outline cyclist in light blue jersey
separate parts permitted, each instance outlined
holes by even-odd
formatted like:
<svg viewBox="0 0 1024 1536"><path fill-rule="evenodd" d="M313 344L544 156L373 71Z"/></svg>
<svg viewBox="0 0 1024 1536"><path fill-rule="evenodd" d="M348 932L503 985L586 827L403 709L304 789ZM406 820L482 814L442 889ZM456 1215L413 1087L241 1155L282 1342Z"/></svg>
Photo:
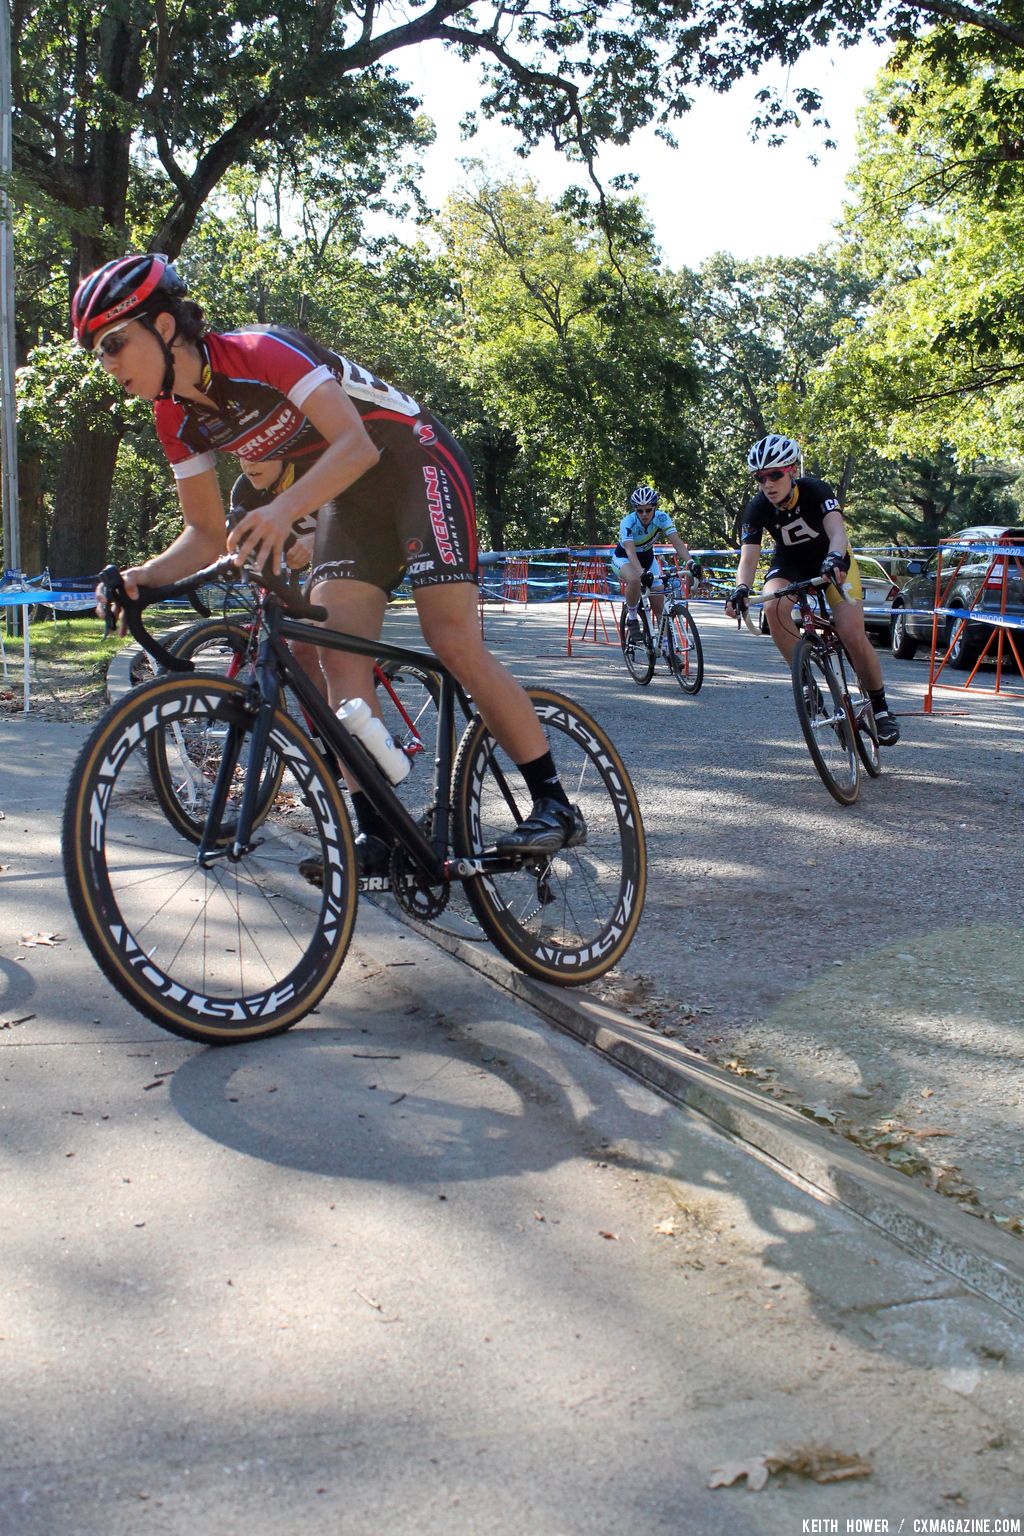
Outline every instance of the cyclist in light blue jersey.
<svg viewBox="0 0 1024 1536"><path fill-rule="evenodd" d="M696 565L684 540L679 536L669 515L659 510L657 493L651 486L640 486L630 496L630 510L620 523L618 541L612 556L612 564L619 577L627 607L627 638L637 639L641 633L637 610L645 574L650 573L651 605L655 623L659 622L664 598L663 571L655 551L655 544L671 544L688 571L695 571Z"/></svg>

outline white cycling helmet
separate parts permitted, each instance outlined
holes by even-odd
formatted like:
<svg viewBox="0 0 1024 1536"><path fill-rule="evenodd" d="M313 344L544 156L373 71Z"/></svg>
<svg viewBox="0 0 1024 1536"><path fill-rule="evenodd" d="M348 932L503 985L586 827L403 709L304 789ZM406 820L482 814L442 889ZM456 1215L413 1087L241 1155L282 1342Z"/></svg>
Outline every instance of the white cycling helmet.
<svg viewBox="0 0 1024 1536"><path fill-rule="evenodd" d="M753 472L768 468L785 468L799 463L802 457L801 449L795 441L783 435L772 433L754 444L747 456L748 469Z"/></svg>
<svg viewBox="0 0 1024 1536"><path fill-rule="evenodd" d="M657 493L651 486L640 486L630 495L630 504L636 509L657 507L658 499Z"/></svg>

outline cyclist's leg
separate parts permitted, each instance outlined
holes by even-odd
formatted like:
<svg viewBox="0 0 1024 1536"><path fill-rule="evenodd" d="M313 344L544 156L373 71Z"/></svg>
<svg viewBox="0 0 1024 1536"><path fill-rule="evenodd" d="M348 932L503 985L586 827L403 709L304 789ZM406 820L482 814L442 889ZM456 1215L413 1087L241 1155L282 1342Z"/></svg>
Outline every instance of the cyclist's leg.
<svg viewBox="0 0 1024 1536"><path fill-rule="evenodd" d="M617 569L627 608L631 613L635 614L641 593L642 568L637 561L627 556L623 558L613 557L613 564Z"/></svg>
<svg viewBox="0 0 1024 1536"><path fill-rule="evenodd" d="M325 573L316 572L310 595L311 601L327 609L325 627L340 630L374 641L380 637L387 600L386 592L371 582L352 578L332 579ZM373 658L325 647L318 650L318 661L326 682L327 696L332 708L337 709L345 699L364 698L375 713L379 713L373 678Z"/></svg>
<svg viewBox="0 0 1024 1536"><path fill-rule="evenodd" d="M772 596L794 581L808 579L806 575L785 573L773 565L765 580L762 590L764 609L771 635L779 651L787 663L791 663L800 635L792 620L790 603L769 600Z"/></svg>
<svg viewBox="0 0 1024 1536"><path fill-rule="evenodd" d="M430 650L440 658L471 696L492 733L517 764L527 762L547 751L547 742L524 688L485 646L480 631L476 585L472 581L417 588L413 591L424 636Z"/></svg>
<svg viewBox="0 0 1024 1536"><path fill-rule="evenodd" d="M871 645L865 630L863 600L849 599L829 602L830 613L837 633L859 678L869 694L883 687L882 674L878 654ZM826 597L832 589L826 588Z"/></svg>
<svg viewBox="0 0 1024 1536"><path fill-rule="evenodd" d="M426 435L395 428L395 450L391 457L392 525L404 556L426 643L469 693L489 729L511 757L526 782L533 806L529 815L501 839L504 852L548 852L585 838L583 816L569 804L543 729L524 689L482 642L478 617L476 523L471 465L461 448L439 423L434 422Z"/></svg>

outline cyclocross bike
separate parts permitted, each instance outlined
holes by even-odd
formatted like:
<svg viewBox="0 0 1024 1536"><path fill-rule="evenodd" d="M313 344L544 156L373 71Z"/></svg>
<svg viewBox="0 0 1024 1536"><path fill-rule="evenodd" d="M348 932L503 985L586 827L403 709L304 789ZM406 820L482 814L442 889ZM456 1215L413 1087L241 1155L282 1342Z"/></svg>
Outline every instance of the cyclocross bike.
<svg viewBox="0 0 1024 1536"><path fill-rule="evenodd" d="M642 912L647 878L644 830L635 792L620 757L600 726L573 702L547 689L529 690L567 794L582 810L588 831L580 844L549 856L500 855L495 840L531 812L526 787L453 677L435 657L313 625L326 614L274 582L274 596L264 604L259 642L249 681L200 673L160 676L123 697L96 725L73 772L64 814L63 855L71 904L86 941L107 978L139 1011L176 1035L212 1045L254 1040L288 1029L317 1005L335 979L351 939L359 881L352 827L334 771L284 705L285 688L296 696L321 738L393 831L392 894L412 916L428 921L443 910L453 885L461 883L481 927L505 957L534 977L561 985L587 984L619 962L631 942ZM288 651L289 639L426 669L437 681L437 728L432 800L426 815L415 819L362 745L337 718ZM128 600L117 572L107 576L107 589L135 636L163 666L188 667L154 642L140 621L144 606L238 574L229 558L188 579ZM183 752L189 759L190 802L181 804L171 770ZM191 796L197 783L203 788L202 818ZM456 748L456 720L465 722Z"/></svg>
<svg viewBox="0 0 1024 1536"><path fill-rule="evenodd" d="M818 773L832 796L841 804L852 804L859 795L861 763L870 777L877 777L882 770L873 710L835 628L822 589L829 584L828 579L818 576L789 586L771 595L771 599L793 600L793 622L801 633L791 664L794 700L804 739Z"/></svg>
<svg viewBox="0 0 1024 1536"><path fill-rule="evenodd" d="M661 656L672 675L686 694L695 695L702 687L704 668L701 640L678 578L668 578L660 622L655 630L649 595L653 579L652 572L645 572L641 584L641 598L636 611L641 633L633 638L627 632L627 608L623 602L619 623L620 643L627 668L634 680L643 687L649 684L654 674L657 658Z"/></svg>

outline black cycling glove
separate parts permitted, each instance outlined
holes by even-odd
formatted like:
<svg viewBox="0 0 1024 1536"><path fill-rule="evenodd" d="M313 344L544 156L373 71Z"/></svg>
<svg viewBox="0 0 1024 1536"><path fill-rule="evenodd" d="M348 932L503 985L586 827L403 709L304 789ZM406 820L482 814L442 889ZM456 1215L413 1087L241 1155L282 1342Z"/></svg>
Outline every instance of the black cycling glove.
<svg viewBox="0 0 1024 1536"><path fill-rule="evenodd" d="M745 584L738 584L733 591L727 601L727 607L731 606L737 614L744 614L748 608L748 600L750 593L750 587Z"/></svg>
<svg viewBox="0 0 1024 1536"><path fill-rule="evenodd" d="M831 551L822 562L820 572L821 576L826 577L837 586L841 586L844 579L850 568L850 557L849 553L842 555Z"/></svg>

